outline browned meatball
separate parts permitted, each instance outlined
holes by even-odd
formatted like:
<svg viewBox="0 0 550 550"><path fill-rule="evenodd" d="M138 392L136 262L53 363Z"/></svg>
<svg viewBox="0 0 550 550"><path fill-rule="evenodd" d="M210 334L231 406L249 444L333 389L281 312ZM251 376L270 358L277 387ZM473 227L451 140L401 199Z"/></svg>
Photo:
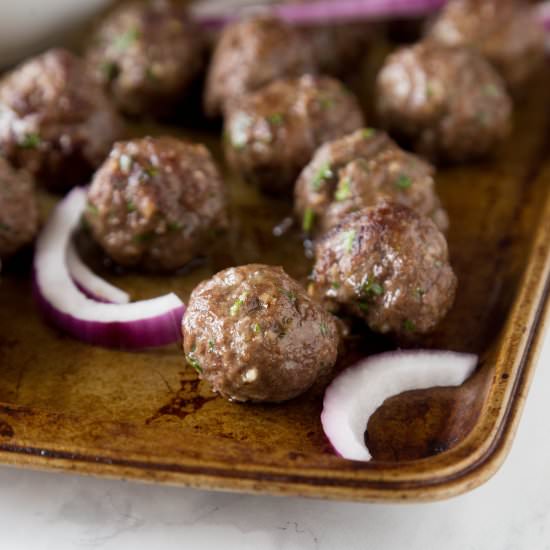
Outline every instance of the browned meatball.
<svg viewBox="0 0 550 550"><path fill-rule="evenodd" d="M427 42L403 48L388 57L377 79L377 108L382 124L397 136L409 140L418 152L439 160L462 161L488 154L508 135L510 129L511 103L502 80L490 64L474 51L463 47L447 47Z"/></svg>
<svg viewBox="0 0 550 550"><path fill-rule="evenodd" d="M54 49L28 61L4 77L0 83L0 151L14 166L26 168L38 181L55 190L66 189L74 185L86 183L93 170L102 162L114 141L120 137L122 126L113 108L100 87L87 72L84 62L69 52L59 49Z"/></svg>
<svg viewBox="0 0 550 550"><path fill-rule="evenodd" d="M36 233L38 224L38 212L34 192L34 185L29 175L22 171L15 171L0 155L0 258L5 258L32 241Z"/></svg>
<svg viewBox="0 0 550 550"><path fill-rule="evenodd" d="M516 88L524 84L543 61L545 38L543 27L536 19L534 11L526 0L451 0L446 6L429 31L430 38L442 44L451 46L466 45L474 47L488 59L499 71L510 87Z"/></svg>
<svg viewBox="0 0 550 550"><path fill-rule="evenodd" d="M142 268L152 271L167 271L180 268L196 256L227 224L225 186L209 152L204 146L184 142L171 137L146 138L116 143L109 157L95 175L87 197L89 202L85 217L95 238L109 256L121 265Z"/></svg>
<svg viewBox="0 0 550 550"><path fill-rule="evenodd" d="M256 90L279 78L300 76L306 73L311 73L315 70L312 54L308 44L297 30L272 16L258 16L230 24L223 30L215 49L209 70L205 93L205 110L211 117L221 113L229 101Z"/></svg>
<svg viewBox="0 0 550 550"><path fill-rule="evenodd" d="M407 207L391 203L383 203L349 215L318 242L316 248L316 261L313 273L315 289L318 293L335 302L350 312L364 319L373 331L409 337L428 332L436 326L448 312L454 300L457 281L449 262L447 244L444 236L430 219L420 216Z"/></svg>
<svg viewBox="0 0 550 550"><path fill-rule="evenodd" d="M356 98L338 81L328 77L317 77L306 75L296 79L277 80L258 91L242 97L231 104L225 120L225 146L226 156L232 168L248 180L259 185L265 191L277 193L289 192L301 170L308 162L318 146L363 126L364 120Z"/></svg>
<svg viewBox="0 0 550 550"><path fill-rule="evenodd" d="M307 390L319 376L332 368L337 358L338 331L333 317L308 297L303 288L279 267L252 264L224 270L199 285L193 292L183 319L183 333L184 349L188 363L222 395L236 401L256 401L279 402L293 398Z"/></svg>
<svg viewBox="0 0 550 550"><path fill-rule="evenodd" d="M170 0L152 0L148 2L134 2L122 5L103 21L92 39L92 44L88 52L88 61L97 76L112 96L119 109L130 115L165 115L176 102L181 101L205 64L205 44L200 29L187 19L185 10L180 3Z"/></svg>
<svg viewBox="0 0 550 550"><path fill-rule="evenodd" d="M384 199L389 199L414 209L417 213L430 217L443 232L448 228L448 218L435 191L434 178L434 168L424 160L399 148L385 133L367 127L321 146L309 164L305 167L296 183L295 192L295 211L306 232L324 232L336 225L348 214L368 206L372 206Z"/></svg>

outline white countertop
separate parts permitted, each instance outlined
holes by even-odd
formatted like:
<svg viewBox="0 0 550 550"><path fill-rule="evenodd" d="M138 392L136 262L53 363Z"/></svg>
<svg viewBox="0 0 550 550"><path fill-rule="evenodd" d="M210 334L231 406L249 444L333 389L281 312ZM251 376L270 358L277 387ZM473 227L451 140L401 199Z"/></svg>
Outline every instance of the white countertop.
<svg viewBox="0 0 550 550"><path fill-rule="evenodd" d="M294 498L263 497L201 491L51 473L40 473L0 467L0 546L2 550L83 549L128 550L155 549L302 549L389 550L405 548L409 550L550 550L550 440L548 426L550 415L550 335L546 341L518 434L510 455L502 468L493 479L475 491L449 501L429 504L401 505L381 505L328 502Z"/></svg>

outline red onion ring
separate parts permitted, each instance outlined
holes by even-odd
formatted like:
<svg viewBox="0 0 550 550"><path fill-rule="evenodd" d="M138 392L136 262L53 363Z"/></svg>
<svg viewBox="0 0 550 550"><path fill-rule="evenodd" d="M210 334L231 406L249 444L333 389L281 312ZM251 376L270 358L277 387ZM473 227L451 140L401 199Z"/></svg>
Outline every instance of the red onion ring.
<svg viewBox="0 0 550 550"><path fill-rule="evenodd" d="M76 285L67 266L67 252L73 232L78 225L86 204L86 189L74 188L57 206L37 240L34 261L34 292L39 306L48 320L54 325L78 339L92 344L110 347L137 349L164 345L181 340L180 326L184 311L184 303L173 293L148 300L124 304L102 303L87 297Z"/></svg>
<svg viewBox="0 0 550 550"><path fill-rule="evenodd" d="M476 355L446 351L424 350L390 352L371 356L344 371L330 384L325 393L321 421L325 434L338 454L347 459L367 461L372 458L365 444L364 435L369 419L385 400L406 391L441 386L458 386L464 383L475 370L478 359Z"/></svg>

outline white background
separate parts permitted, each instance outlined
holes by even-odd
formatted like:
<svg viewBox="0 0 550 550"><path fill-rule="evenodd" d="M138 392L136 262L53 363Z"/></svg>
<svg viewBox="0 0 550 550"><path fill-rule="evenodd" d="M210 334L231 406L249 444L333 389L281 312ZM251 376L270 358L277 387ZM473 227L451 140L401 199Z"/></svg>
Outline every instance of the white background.
<svg viewBox="0 0 550 550"><path fill-rule="evenodd" d="M209 492L47 473L0 468L0 549L18 550L65 549L147 550L168 549L282 549L389 550L406 548L410 550L550 550L550 368L550 337L548 335L517 437L509 458L494 478L477 490L449 501L428 504L382 505L329 502L292 498L262 497Z"/></svg>

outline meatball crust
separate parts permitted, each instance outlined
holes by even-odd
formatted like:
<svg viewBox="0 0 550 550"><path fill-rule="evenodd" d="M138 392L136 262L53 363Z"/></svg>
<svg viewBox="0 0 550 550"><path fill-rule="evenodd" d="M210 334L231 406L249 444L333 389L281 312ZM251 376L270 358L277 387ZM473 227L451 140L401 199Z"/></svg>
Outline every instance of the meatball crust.
<svg viewBox="0 0 550 550"><path fill-rule="evenodd" d="M14 170L4 158L0 156L0 258L5 258L13 254L23 246L31 242L37 232L38 220L38 211L34 191L34 186L31 178L28 173Z"/></svg>
<svg viewBox="0 0 550 550"><path fill-rule="evenodd" d="M434 168L424 160L399 148L385 133L366 128L325 144L318 149L310 163L305 167L297 181L295 189L295 211L306 232L322 233L335 226L348 214L376 204L384 199L391 200L409 207L421 215L429 216L443 232L448 228L448 217L435 191Z"/></svg>
<svg viewBox="0 0 550 550"><path fill-rule="evenodd" d="M545 37L543 27L536 19L534 11L526 0L452 0L445 7L428 32L430 38L444 45L453 46L467 45L476 49L496 67L509 86L514 89L521 87L541 64L544 58Z"/></svg>
<svg viewBox="0 0 550 550"><path fill-rule="evenodd" d="M93 171L104 159L114 141L121 136L122 125L114 109L101 88L87 71L84 62L66 50L54 49L28 61L7 74L0 82L0 151L14 166L25 168L41 183L55 190L63 190L77 184L85 183Z"/></svg>
<svg viewBox="0 0 550 550"><path fill-rule="evenodd" d="M258 185L264 190L271 193L286 193L291 189L302 168L307 164L318 146L363 126L363 117L356 98L338 81L328 77L317 77L306 75L296 79L277 80L258 91L234 101L228 110L225 122L225 151L229 164L247 180Z"/></svg>
<svg viewBox="0 0 550 550"><path fill-rule="evenodd" d="M199 28L187 19L184 7L174 0L153 0L149 2L133 2L124 4L107 17L97 29L87 56L88 62L99 80L109 92L119 109L129 115L165 115L175 103L182 100L190 86L197 77L205 64L205 43Z"/></svg>
<svg viewBox="0 0 550 550"><path fill-rule="evenodd" d="M220 114L231 100L258 89L280 78L298 77L306 73L315 72L312 53L308 43L295 28L276 18L264 15L242 20L228 25L222 32L215 49L208 73L204 101L207 114L213 116Z"/></svg>
<svg viewBox="0 0 550 550"><path fill-rule="evenodd" d="M327 233L316 245L316 261L313 273L314 288L317 293L337 303L344 309L365 320L373 331L407 337L429 332L442 320L453 304L457 281L449 262L446 239L430 219L420 216L407 207L393 203L383 203L349 215L337 226Z"/></svg>
<svg viewBox="0 0 550 550"><path fill-rule="evenodd" d="M512 104L502 80L490 64L474 51L464 47L448 47L429 42L424 42L414 46L402 48L388 57L377 78L377 109L381 123L398 137L408 140L418 152L435 159L459 162L488 154L510 133Z"/></svg>
<svg viewBox="0 0 550 550"><path fill-rule="evenodd" d="M214 389L229 399L239 401L278 402L294 398L308 389L320 375L327 373L335 365L339 336L334 318L306 295L305 290L279 267L252 264L223 270L196 287L191 296L182 324L184 348L187 360Z"/></svg>
<svg viewBox="0 0 550 550"><path fill-rule="evenodd" d="M226 227L227 221L225 185L208 150L202 145L189 143L170 137L146 138L116 143L108 158L96 173L88 194L88 206L85 217L95 238L109 256L123 266L142 268L149 271L171 271L183 266L192 259L216 236L216 232Z"/></svg>

